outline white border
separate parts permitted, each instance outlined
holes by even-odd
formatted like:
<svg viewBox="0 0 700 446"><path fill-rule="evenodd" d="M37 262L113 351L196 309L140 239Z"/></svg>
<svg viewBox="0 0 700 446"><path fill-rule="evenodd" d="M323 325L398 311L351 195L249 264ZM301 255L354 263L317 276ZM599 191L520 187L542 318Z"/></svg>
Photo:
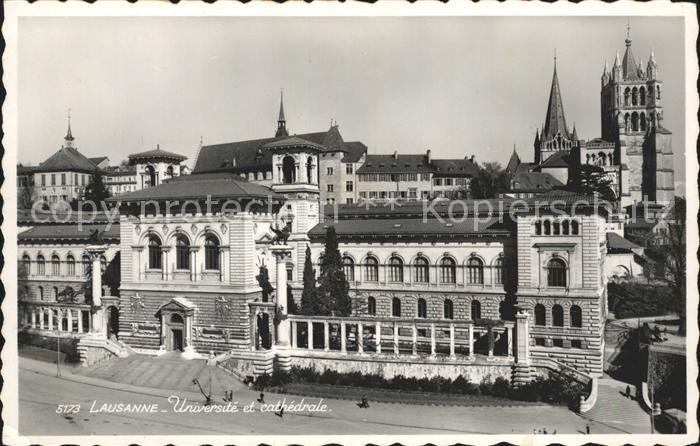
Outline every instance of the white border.
<svg viewBox="0 0 700 446"><path fill-rule="evenodd" d="M629 443L641 445L659 443L671 445L689 444L698 440L698 425L693 423L696 407L688 411L689 434L685 435L577 435L537 436L525 435L365 436L196 436L161 436L19 437L13 427L18 425L17 355L16 338L16 306L12 297L16 295L16 226L17 100L17 29L19 17L35 16L336 16L648 16L679 16L685 18L686 56L685 60L686 122L685 146L686 150L686 191L688 215L687 254L687 313L688 317L687 358L688 402L697 404L698 392L695 382L698 372L695 354L698 338L697 314L698 292L696 285L698 266L696 252L698 245L698 193L697 186L698 162L694 150L698 128L696 114L699 104L695 83L698 75L698 62L695 46L698 30L695 6L689 3L671 3L663 0L642 4L624 0L613 4L590 1L574 4L564 3L482 2L478 4L453 0L446 4L431 2L410 4L403 2L384 2L379 4L320 2L309 4L299 2L280 4L268 2L254 2L247 4L232 2L171 4L166 2L142 1L135 4L113 1L103 1L91 4L74 1L63 3L44 1L31 4L19 1L5 2L5 20L2 31L7 45L3 57L4 73L3 80L7 93L3 107L5 155L2 162L5 178L2 188L4 221L2 231L6 241L3 250L5 265L1 275L7 297L1 305L5 320L2 332L6 342L2 352L4 385L2 391L4 431L3 442L12 445L84 443L108 445L115 444L221 444L233 442L237 444L284 443L322 444L333 442L348 444L388 444L396 442L404 444L452 444L456 442L489 445L502 441L518 444L541 445L557 442L566 444L601 443L611 445ZM675 143L676 151L683 146L680 137Z"/></svg>

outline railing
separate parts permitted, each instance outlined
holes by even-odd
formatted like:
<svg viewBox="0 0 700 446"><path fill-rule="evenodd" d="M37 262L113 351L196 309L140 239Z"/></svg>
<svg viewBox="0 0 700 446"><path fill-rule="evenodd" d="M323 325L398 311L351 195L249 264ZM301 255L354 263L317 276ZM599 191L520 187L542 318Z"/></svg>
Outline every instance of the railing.
<svg viewBox="0 0 700 446"><path fill-rule="evenodd" d="M384 318L368 316L357 316L349 317L288 315L291 332L291 348L341 353L378 354L387 353L397 355L428 355L432 357L439 355L449 355L450 359L459 356L473 358L476 350L477 335L482 336L488 332L488 328L475 325L472 320L394 318ZM513 356L513 322L504 321L502 325L493 327L492 331L501 343L505 334L506 345L498 352L488 347L488 356Z"/></svg>
<svg viewBox="0 0 700 446"><path fill-rule="evenodd" d="M49 302L25 302L19 302L20 321L20 328L63 332L70 333L86 333L90 332L92 328L91 313L91 306L84 304L76 304Z"/></svg>

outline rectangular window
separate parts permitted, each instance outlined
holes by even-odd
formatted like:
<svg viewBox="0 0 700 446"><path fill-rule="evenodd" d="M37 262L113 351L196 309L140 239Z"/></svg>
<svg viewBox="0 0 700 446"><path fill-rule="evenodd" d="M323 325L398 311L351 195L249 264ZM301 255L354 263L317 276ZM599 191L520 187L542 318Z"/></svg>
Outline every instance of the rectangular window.
<svg viewBox="0 0 700 446"><path fill-rule="evenodd" d="M61 175L61 185L66 185L66 175L67 174L63 173Z"/></svg>
<svg viewBox="0 0 700 446"><path fill-rule="evenodd" d="M572 340L571 343L571 347L574 348L578 348L578 349L582 348L582 344L581 340Z"/></svg>
<svg viewBox="0 0 700 446"><path fill-rule="evenodd" d="M409 188L408 195L410 199L416 199L417 197L417 189L415 188Z"/></svg>
<svg viewBox="0 0 700 446"><path fill-rule="evenodd" d="M535 338L535 345L540 346L545 346L545 338Z"/></svg>
<svg viewBox="0 0 700 446"><path fill-rule="evenodd" d="M346 164L346 174L353 174L353 165L351 164Z"/></svg>
<svg viewBox="0 0 700 446"><path fill-rule="evenodd" d="M561 339L553 339L553 345L554 347L558 347L562 348L563 346L563 340Z"/></svg>
<svg viewBox="0 0 700 446"><path fill-rule="evenodd" d="M441 186L442 184L442 179L440 178L434 178L433 183L437 186Z"/></svg>
<svg viewBox="0 0 700 446"><path fill-rule="evenodd" d="M56 176L55 174L51 174L51 184L52 186L56 185Z"/></svg>
<svg viewBox="0 0 700 446"><path fill-rule="evenodd" d="M78 185L78 174L74 174L74 185Z"/></svg>
<svg viewBox="0 0 700 446"><path fill-rule="evenodd" d="M41 174L41 184L42 186L46 186L46 179L45 174Z"/></svg>
<svg viewBox="0 0 700 446"><path fill-rule="evenodd" d="M334 192L334 185L332 184L328 184L327 187L327 192Z"/></svg>
<svg viewBox="0 0 700 446"><path fill-rule="evenodd" d="M346 201L347 204L353 204L354 201L353 198L347 198Z"/></svg>
<svg viewBox="0 0 700 446"><path fill-rule="evenodd" d="M367 198L367 192L363 192L365 191L361 192L360 191L359 196L362 198Z"/></svg>
<svg viewBox="0 0 700 446"><path fill-rule="evenodd" d="M353 190L353 182L351 181L346 181L346 191L348 192L352 192Z"/></svg>
<svg viewBox="0 0 700 446"><path fill-rule="evenodd" d="M327 175L332 175L334 174L334 170L333 167L327 167Z"/></svg>
<svg viewBox="0 0 700 446"><path fill-rule="evenodd" d="M447 186L452 186L452 179L450 178L445 178L444 181L444 185Z"/></svg>
<svg viewBox="0 0 700 446"><path fill-rule="evenodd" d="M369 198L372 199L376 199L377 197L377 192L375 191L370 191L369 194Z"/></svg>

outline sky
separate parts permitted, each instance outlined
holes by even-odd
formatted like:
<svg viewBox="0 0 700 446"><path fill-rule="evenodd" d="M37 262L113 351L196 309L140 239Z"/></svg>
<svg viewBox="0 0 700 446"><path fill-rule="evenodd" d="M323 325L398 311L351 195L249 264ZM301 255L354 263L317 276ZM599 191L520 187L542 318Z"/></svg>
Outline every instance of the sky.
<svg viewBox="0 0 700 446"><path fill-rule="evenodd" d="M588 17L242 18L154 18L30 18L19 19L19 161L36 165L60 148L65 134L69 108L76 147L87 156L108 156L115 165L132 153L159 147L188 156L192 165L201 137L205 145L274 136L282 88L289 133L325 131L335 119L345 141L363 141L372 153L421 153L431 148L434 158L459 158L475 154L477 162L496 161L505 165L515 146L524 162L532 160L534 135L545 119L555 54L567 125L575 125L580 139L600 137L600 80L605 59L611 67L617 51L624 54L628 20L634 55L645 67L652 47L663 83L664 126L674 133L676 182L684 181L684 32L682 18L628 17Z"/></svg>

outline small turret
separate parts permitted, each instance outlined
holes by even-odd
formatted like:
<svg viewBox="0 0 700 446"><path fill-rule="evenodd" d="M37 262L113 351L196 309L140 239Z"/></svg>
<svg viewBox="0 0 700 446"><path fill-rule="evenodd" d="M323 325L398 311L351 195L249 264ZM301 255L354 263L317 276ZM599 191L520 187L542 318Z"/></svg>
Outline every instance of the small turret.
<svg viewBox="0 0 700 446"><path fill-rule="evenodd" d="M622 69L620 60L619 51L616 51L616 55L612 71L612 79L616 81L620 81L622 78Z"/></svg>
<svg viewBox="0 0 700 446"><path fill-rule="evenodd" d="M603 86L607 85L610 80L610 75L608 66L607 61L607 59L605 59L604 64L604 68L603 73L601 77L601 81L602 85Z"/></svg>
<svg viewBox="0 0 700 446"><path fill-rule="evenodd" d="M653 49L652 48L650 55L647 65L647 77L652 80L656 79L658 72L658 70L654 55Z"/></svg>
<svg viewBox="0 0 700 446"><path fill-rule="evenodd" d="M278 119L278 125L275 137L284 137L289 136L288 132L286 128L286 120L284 112L283 101L283 91L281 91L280 102L280 107Z"/></svg>
<svg viewBox="0 0 700 446"><path fill-rule="evenodd" d="M73 148L73 144L74 138L72 134L71 125L71 121L70 110L69 108L68 115L68 124L67 133L65 137L64 138L64 147L69 148Z"/></svg>

